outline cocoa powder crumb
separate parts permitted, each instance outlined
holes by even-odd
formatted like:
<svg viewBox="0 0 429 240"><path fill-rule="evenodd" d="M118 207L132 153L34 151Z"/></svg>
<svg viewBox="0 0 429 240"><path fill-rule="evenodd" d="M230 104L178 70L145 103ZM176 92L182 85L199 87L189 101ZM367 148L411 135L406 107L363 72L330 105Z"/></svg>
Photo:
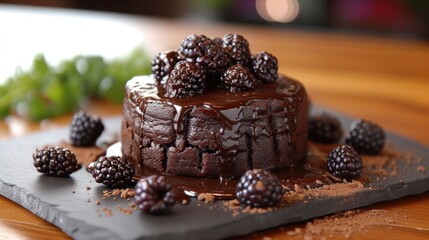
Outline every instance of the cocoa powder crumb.
<svg viewBox="0 0 429 240"><path fill-rule="evenodd" d="M425 166L419 165L416 170L420 172L425 172L426 168Z"/></svg>
<svg viewBox="0 0 429 240"><path fill-rule="evenodd" d="M198 200L203 201L206 203L210 203L214 202L215 198L215 196L213 194L209 193L202 193L197 196L197 198Z"/></svg>
<svg viewBox="0 0 429 240"><path fill-rule="evenodd" d="M137 208L138 208L136 203L133 202L133 203L128 204L128 207L132 209L137 210Z"/></svg>
<svg viewBox="0 0 429 240"><path fill-rule="evenodd" d="M250 206L246 206L242 211L243 213L258 214L262 214L264 213L271 212L277 208L270 207L266 208L251 208Z"/></svg>
<svg viewBox="0 0 429 240"><path fill-rule="evenodd" d="M116 209L123 213L127 215L129 215L133 214L136 209L132 208L125 208L120 205L118 205L117 204Z"/></svg>
<svg viewBox="0 0 429 240"><path fill-rule="evenodd" d="M102 210L106 215L108 217L114 216L113 215L112 210L106 207L103 207Z"/></svg>
<svg viewBox="0 0 429 240"><path fill-rule="evenodd" d="M128 197L133 197L135 196L135 192L134 190L130 188L128 188L120 190L122 191L121 194L121 198L126 199L130 198Z"/></svg>
<svg viewBox="0 0 429 240"><path fill-rule="evenodd" d="M103 195L102 193L103 199L109 198L111 195L111 194L109 190L103 190Z"/></svg>
<svg viewBox="0 0 429 240"><path fill-rule="evenodd" d="M111 193L111 195L116 196L121 194L121 189L114 189Z"/></svg>
<svg viewBox="0 0 429 240"><path fill-rule="evenodd" d="M90 186L86 186L86 190L90 190L92 188Z"/></svg>
<svg viewBox="0 0 429 240"><path fill-rule="evenodd" d="M129 198L135 196L135 194L134 190L130 188L125 188L127 189L114 189L110 191L108 190L103 190L102 199L104 200L109 198L113 196L113 200L117 200L118 197L129 200Z"/></svg>
<svg viewBox="0 0 429 240"><path fill-rule="evenodd" d="M224 201L224 211L230 211L232 212L232 216L235 217L239 215L240 204L238 200L236 199L228 201Z"/></svg>

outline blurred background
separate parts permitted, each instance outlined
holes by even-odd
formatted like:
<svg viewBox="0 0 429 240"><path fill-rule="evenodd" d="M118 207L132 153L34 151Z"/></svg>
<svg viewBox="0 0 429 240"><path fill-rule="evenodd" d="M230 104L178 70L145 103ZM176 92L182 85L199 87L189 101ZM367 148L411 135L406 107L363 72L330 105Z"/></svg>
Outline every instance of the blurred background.
<svg viewBox="0 0 429 240"><path fill-rule="evenodd" d="M210 32L222 32L220 36L232 30L252 39L252 51L264 49L270 52L274 45L280 53L281 71L287 68L287 73L306 80L309 89L320 81L309 82L314 76L305 76L316 69L331 70L337 73L348 70L402 75L409 74L426 77L429 73L427 48L429 37L429 0L180 0L143 1L139 0L119 1L115 0L0 0L0 109L0 119L5 119L14 114L35 121L57 117L83 107L92 99L108 100L120 104L123 98L125 82L135 75L150 74L151 60L156 53L163 50L173 42L178 43L188 32L189 25L197 33L204 33L211 37ZM274 32L280 35L271 39L268 35ZM404 42L418 44L412 48ZM336 56L329 59L326 54ZM318 80L321 74L314 74ZM78 8L83 11L70 11ZM173 22L175 27L169 28Z"/></svg>
<svg viewBox="0 0 429 240"><path fill-rule="evenodd" d="M37 1L29 0L0 0L0 3L10 3L17 4L82 9L127 13L138 15L158 16L168 18L176 18L199 19L205 21L220 21L237 22L253 24L264 24L275 25L279 27L310 29L331 30L362 34L375 34L390 35L399 37L429 39L429 1L425 0L301 0L188 0L180 1L174 0L152 1L129 0L125 1L111 0L41 0Z"/></svg>

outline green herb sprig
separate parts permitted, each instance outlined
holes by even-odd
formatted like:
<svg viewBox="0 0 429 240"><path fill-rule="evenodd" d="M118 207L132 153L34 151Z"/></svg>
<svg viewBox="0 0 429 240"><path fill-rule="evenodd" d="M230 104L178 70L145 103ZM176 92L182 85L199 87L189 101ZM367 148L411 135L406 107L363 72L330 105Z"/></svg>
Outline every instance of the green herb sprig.
<svg viewBox="0 0 429 240"><path fill-rule="evenodd" d="M105 60L102 56L95 55L89 56L79 56L63 61L56 66L50 66L42 54L36 55L33 61L32 66L29 71L24 71L18 68L15 74L7 79L5 83L0 85L0 118L3 118L14 112L33 121L37 121L62 115L77 110L86 100L94 98L108 100L114 103L121 103L124 97L124 86L127 81L135 75L150 74L150 59L146 53L141 49L136 49L124 58L116 58L110 61Z"/></svg>

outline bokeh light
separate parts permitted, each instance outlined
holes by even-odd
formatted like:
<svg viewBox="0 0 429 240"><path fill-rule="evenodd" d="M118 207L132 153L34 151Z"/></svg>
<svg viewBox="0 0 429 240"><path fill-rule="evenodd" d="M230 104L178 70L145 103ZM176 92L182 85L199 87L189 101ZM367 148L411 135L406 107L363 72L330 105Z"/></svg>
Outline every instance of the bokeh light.
<svg viewBox="0 0 429 240"><path fill-rule="evenodd" d="M300 8L297 0L256 0L256 9L260 17L267 21L274 22L287 23L295 20L298 16Z"/></svg>

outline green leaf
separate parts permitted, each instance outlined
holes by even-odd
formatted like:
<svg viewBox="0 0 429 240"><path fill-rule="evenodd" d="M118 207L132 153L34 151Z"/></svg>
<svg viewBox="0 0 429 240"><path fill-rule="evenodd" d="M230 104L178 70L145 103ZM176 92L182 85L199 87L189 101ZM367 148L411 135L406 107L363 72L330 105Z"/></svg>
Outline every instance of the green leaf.
<svg viewBox="0 0 429 240"><path fill-rule="evenodd" d="M118 103L122 102L124 95L124 89L125 83L135 75L150 74L150 60L142 49L136 49L127 56L123 58L117 58L110 62L105 61L101 56L77 56L73 58L62 61L58 66L54 67L49 65L42 53L35 56L31 69L27 71L17 68L15 74L8 79L4 84L0 85L0 117L5 117L13 111L32 120L41 120L47 118L61 115L76 110L82 102L89 98L100 98L109 100Z"/></svg>

